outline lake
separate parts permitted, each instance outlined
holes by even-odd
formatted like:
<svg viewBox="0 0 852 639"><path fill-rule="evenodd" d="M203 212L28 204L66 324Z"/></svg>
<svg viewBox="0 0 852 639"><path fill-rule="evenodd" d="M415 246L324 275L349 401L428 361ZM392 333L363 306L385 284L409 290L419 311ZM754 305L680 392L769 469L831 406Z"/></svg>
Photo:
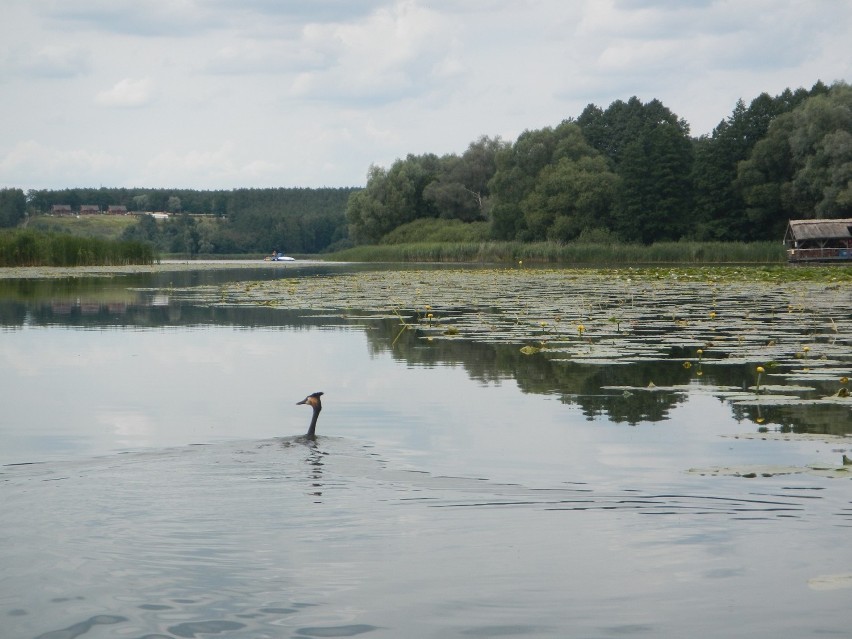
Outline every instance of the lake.
<svg viewBox="0 0 852 639"><path fill-rule="evenodd" d="M147 272L40 272L0 278L0 531L0 636L10 639L368 637L773 637L848 636L852 622L852 468L841 461L852 454L852 278L847 268L815 274L753 268L594 270L295 263L280 264L162 265ZM303 438L312 410L296 403L313 391L324 391L316 441Z"/></svg>

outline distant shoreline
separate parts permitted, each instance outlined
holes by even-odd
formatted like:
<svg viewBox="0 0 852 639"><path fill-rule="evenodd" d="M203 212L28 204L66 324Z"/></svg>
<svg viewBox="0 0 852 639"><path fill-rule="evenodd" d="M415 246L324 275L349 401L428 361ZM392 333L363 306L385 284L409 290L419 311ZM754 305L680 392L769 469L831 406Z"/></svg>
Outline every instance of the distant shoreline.
<svg viewBox="0 0 852 639"><path fill-rule="evenodd" d="M328 264L328 262L309 260L300 260L293 262L277 262L253 259L254 260L166 260L148 265L130 265L59 267L43 266L21 267L0 267L0 279L35 279L85 277L109 277L119 275L164 272L174 272L198 270L215 270L247 268L289 269L320 264Z"/></svg>

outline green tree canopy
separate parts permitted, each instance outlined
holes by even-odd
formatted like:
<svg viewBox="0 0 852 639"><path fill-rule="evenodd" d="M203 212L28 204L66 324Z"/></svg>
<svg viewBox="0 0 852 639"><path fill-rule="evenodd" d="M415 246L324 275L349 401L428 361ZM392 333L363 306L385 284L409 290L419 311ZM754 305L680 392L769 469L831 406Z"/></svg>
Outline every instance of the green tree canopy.
<svg viewBox="0 0 852 639"><path fill-rule="evenodd" d="M590 180L588 174L592 167L607 172L608 168L606 160L587 143L579 126L574 121L566 120L554 128L547 128L522 133L514 144L503 149L497 155L497 170L489 185L495 200L492 212L492 233L498 240L545 240L559 217L571 218L559 222L561 230L557 235L564 237L577 234L588 224L599 227L605 220L592 222L588 219L589 201L600 201L600 195L591 195L579 192L586 187L595 191L614 184L609 176L601 176L601 180ZM585 196L587 202L578 206L574 199ZM598 157L598 163L583 162Z"/></svg>
<svg viewBox="0 0 852 639"><path fill-rule="evenodd" d="M688 124L669 110L657 99L644 104L635 96L626 101L615 101L605 110L590 104L577 120L590 144L612 162L616 175L620 178L618 199L611 217L611 227L623 240L649 243L654 241L677 239L685 232L691 204L691 185L690 174L693 156Z"/></svg>
<svg viewBox="0 0 852 639"><path fill-rule="evenodd" d="M694 228L692 234L695 239L710 240L732 240L765 239L761 229L754 227L746 212L746 205L737 177L738 165L749 157L756 144L765 137L770 125L774 119L801 104L810 97L827 94L829 88L818 81L809 92L801 88L794 92L789 89L774 97L766 93L759 94L747 108L742 98L738 101L731 115L719 123L710 136L704 136L695 142L692 186L694 194L693 207Z"/></svg>
<svg viewBox="0 0 852 639"><path fill-rule="evenodd" d="M801 102L799 106L772 121L764 138L756 143L749 158L739 164L736 185L741 188L746 205L746 216L756 234L762 232L779 237L789 219L802 219L826 217L842 217L852 215L852 87L844 83L835 84L827 93L817 95Z"/></svg>
<svg viewBox="0 0 852 639"><path fill-rule="evenodd" d="M436 179L424 189L424 198L433 204L441 218L460 220L468 222L487 219L490 211L490 190L488 185L496 170L497 154L507 146L499 137L493 139L483 136L471 144L462 156L448 155L441 159L441 169Z"/></svg>
<svg viewBox="0 0 852 639"><path fill-rule="evenodd" d="M609 168L605 159L599 155L587 155L575 160L564 157L555 164L548 165L540 172L534 188L520 203L529 237L560 242L565 242L576 239L582 232L598 228L608 228L610 221L611 211L618 191L619 179Z"/></svg>
<svg viewBox="0 0 852 639"><path fill-rule="evenodd" d="M440 158L433 154L409 155L403 160L396 160L388 170L373 165L369 170L366 188L352 195L347 206L347 216L350 226L350 235L357 243L374 243L396 228L418 219L439 218L469 222L485 219L488 215L490 194L489 183L500 151L505 145L498 139L483 137L470 145L462 156L448 155Z"/></svg>
<svg viewBox="0 0 852 639"><path fill-rule="evenodd" d="M15 227L26 217L26 197L21 189L8 188L0 189L0 228L5 227Z"/></svg>

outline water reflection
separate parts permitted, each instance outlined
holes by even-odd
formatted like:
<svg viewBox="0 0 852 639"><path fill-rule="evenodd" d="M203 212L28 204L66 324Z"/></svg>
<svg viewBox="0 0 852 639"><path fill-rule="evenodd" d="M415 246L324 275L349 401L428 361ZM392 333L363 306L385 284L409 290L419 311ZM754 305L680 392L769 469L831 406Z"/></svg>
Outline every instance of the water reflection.
<svg viewBox="0 0 852 639"><path fill-rule="evenodd" d="M76 623L64 629L48 632L40 635L35 639L73 639L90 631L94 626L118 624L123 622L130 621L126 617L111 615L96 615L82 622Z"/></svg>
<svg viewBox="0 0 852 639"><path fill-rule="evenodd" d="M324 485L323 476L324 459L329 453L324 450L317 439L304 436L283 439L280 444L281 449L297 448L304 451L304 465L308 472L306 479L308 483L307 494L316 498L315 503L322 503L323 489Z"/></svg>
<svg viewBox="0 0 852 639"><path fill-rule="evenodd" d="M694 356L694 349L672 346L667 357L609 365L570 360L543 353L530 357L519 350L516 344L463 339L435 339L422 330L402 330L398 319L344 311L334 314L271 307L218 305L194 298L192 290L241 281L252 282L283 278L310 277L351 268L337 265L285 270L254 269L190 271L141 274L118 277L20 280L0 280L0 327L8 331L35 326L55 326L100 329L224 326L244 328L284 328L289 329L353 327L364 329L372 354L387 353L410 366L459 366L473 379L487 385L514 380L524 392L558 397L565 404L578 406L589 421L601 418L632 426L669 419L673 409L685 402L691 393L718 388L747 390L754 382L753 365L743 362L726 363L722 360L685 368L684 360ZM761 429L783 432L841 434L848 432L848 407L837 405L785 405L758 402L748 405L732 403L731 410L735 420L752 422ZM807 381L809 389L797 393L804 398L826 397L837 390L836 382L820 378ZM661 389L654 392L619 391L610 389L651 386Z"/></svg>
<svg viewBox="0 0 852 639"><path fill-rule="evenodd" d="M848 627L849 560L848 530L852 520L847 479L809 471L811 461L841 460L843 440L772 437L760 428L836 432L848 423L848 408L730 402L730 393L754 384L749 364L719 360L685 368L683 347L621 364L576 361L545 351L527 356L511 341L443 338L422 327L400 330L400 318L350 308L316 311L218 302L217 287L238 278L246 288L262 277L303 277L304 272L264 270L33 282L0 282L0 384L5 392L0 421L1 612L4 639L69 639L76 636L169 637L366 637L624 636L684 637L700 628L722 637L743 632L758 639L843 633ZM308 417L295 401L320 387L328 393L317 441L302 437ZM811 380L800 396L828 392L824 380ZM757 467L763 470L738 476L722 467Z"/></svg>

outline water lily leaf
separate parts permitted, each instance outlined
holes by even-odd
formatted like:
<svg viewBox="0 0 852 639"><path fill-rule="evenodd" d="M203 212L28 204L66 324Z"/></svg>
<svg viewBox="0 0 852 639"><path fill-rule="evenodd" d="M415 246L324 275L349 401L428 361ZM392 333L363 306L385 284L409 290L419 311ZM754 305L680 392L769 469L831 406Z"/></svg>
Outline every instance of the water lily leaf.
<svg viewBox="0 0 852 639"><path fill-rule="evenodd" d="M841 574L822 575L809 579L807 583L812 590L824 591L841 589L852 588L852 573L839 573Z"/></svg>
<svg viewBox="0 0 852 639"><path fill-rule="evenodd" d="M686 470L690 474L695 474L705 476L717 476L740 477L747 479L765 478L781 475L810 474L833 479L852 479L852 473L842 467L809 466L759 465L751 465L745 464L737 466L720 466L704 468L693 468Z"/></svg>

